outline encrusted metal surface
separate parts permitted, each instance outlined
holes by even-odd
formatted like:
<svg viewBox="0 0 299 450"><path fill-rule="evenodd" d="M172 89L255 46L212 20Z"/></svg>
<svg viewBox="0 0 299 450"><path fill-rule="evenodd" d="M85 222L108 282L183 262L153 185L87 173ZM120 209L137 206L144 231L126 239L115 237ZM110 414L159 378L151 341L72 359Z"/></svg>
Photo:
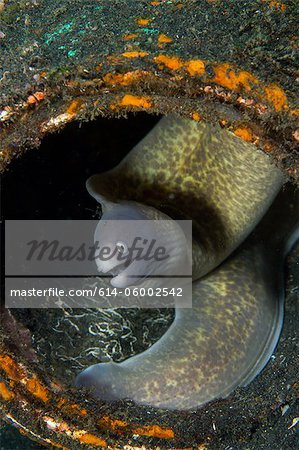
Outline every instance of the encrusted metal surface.
<svg viewBox="0 0 299 450"><path fill-rule="evenodd" d="M1 138L0 145L1 171L8 169L10 161L31 147L38 147L44 136L61 129L69 122L89 120L99 116L119 116L131 111L165 114L175 112L198 121L203 120L218 122L246 141L252 142L271 155L288 176L295 182L299 180L298 125L298 105L295 54L297 47L295 1L254 0L242 2L230 0L172 1L63 0L58 3L51 0L0 1L0 116ZM239 391L228 399L214 402L196 413L172 413L143 408L124 402L111 406L88 400L75 390L68 390L56 380L46 376L31 347L29 331L18 324L8 310L2 317L3 333L0 356L1 381L0 385L1 407L4 417L33 439L50 446L67 449L80 448L224 448L232 442L237 449L249 442L248 448L261 448L256 436L263 432L271 448L275 449L273 424L289 418L281 418L281 407L294 404L298 385L294 383L296 364L289 362L291 384L284 386L285 370L282 359L286 348L291 350L294 327L292 323L295 307L294 297L287 306L287 328L272 367L245 392ZM276 382L280 384L281 394L273 403L272 391L275 384L273 372L278 374ZM285 434L285 448L293 448L292 427Z"/></svg>
<svg viewBox="0 0 299 450"><path fill-rule="evenodd" d="M0 14L1 32L1 80L0 119L2 126L1 141L2 171L13 156L31 146L38 146L43 136L60 128L72 120L87 120L99 115L119 115L131 110L166 114L173 111L196 120L218 121L241 138L254 143L267 152L271 152L276 160L292 178L298 179L298 153L295 149L298 142L298 99L296 95L296 76L295 54L297 46L295 34L296 24L295 1L277 2L260 0L248 2L227 1L103 1L89 0L61 1L59 5L47 0L24 2L6 1Z"/></svg>

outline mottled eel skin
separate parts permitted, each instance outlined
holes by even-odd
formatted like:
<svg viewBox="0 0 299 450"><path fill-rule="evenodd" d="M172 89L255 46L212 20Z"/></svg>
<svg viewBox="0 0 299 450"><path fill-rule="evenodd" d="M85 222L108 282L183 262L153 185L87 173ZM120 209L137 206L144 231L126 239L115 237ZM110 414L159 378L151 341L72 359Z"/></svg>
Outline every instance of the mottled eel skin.
<svg viewBox="0 0 299 450"><path fill-rule="evenodd" d="M172 116L162 119L114 170L90 178L87 183L88 191L103 205L103 219L130 219L139 215L144 219L168 215L174 218L185 218L193 220L193 308L177 309L174 322L164 336L148 350L121 363L104 363L91 366L77 376L76 386L91 387L94 396L108 400L128 398L142 404L171 409L193 409L213 399L227 396L235 387L247 385L266 364L276 345L282 325L283 307L281 291L281 264L286 248L298 235L298 205L285 213L293 217L278 234L273 232L270 240L264 225L231 256L227 258L244 240L256 226L271 204L284 182L283 176L265 154L226 131L214 126ZM269 224L278 218L274 216L263 220ZM124 236L115 235L112 239L123 241Z"/></svg>

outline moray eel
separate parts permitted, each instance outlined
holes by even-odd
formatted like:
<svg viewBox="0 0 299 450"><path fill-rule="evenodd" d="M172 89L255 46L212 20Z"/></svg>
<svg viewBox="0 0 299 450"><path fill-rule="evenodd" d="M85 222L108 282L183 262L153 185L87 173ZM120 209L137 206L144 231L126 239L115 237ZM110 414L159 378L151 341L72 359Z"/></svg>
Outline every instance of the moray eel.
<svg viewBox="0 0 299 450"><path fill-rule="evenodd" d="M274 222L281 219L283 208L275 208L279 215L266 216L253 235L235 251L261 220L285 181L283 175L271 162L268 156L220 127L172 116L163 118L114 170L91 177L87 182L87 190L102 206L103 215L95 234L95 240L115 242L125 249L131 236L120 229L103 229L101 221L109 220L170 219L192 219L193 234L192 245L192 308L177 308L174 321L164 336L149 349L120 363L109 362L90 366L76 377L76 385L90 388L95 397L110 401L126 398L141 404L162 408L183 410L196 408L213 399L225 397L238 386L245 386L263 369L275 347L281 330L283 313L282 288L282 262L286 249L298 235L298 197L294 211L284 211L284 217L293 217L276 233L268 233ZM113 274L112 285L125 286L132 283L127 275L129 268L112 263L106 264L101 262L100 271ZM186 245L174 226L168 233L176 249ZM145 231L149 240L157 235L150 225ZM183 252L174 254L180 261L187 256ZM141 279L149 268L143 266Z"/></svg>

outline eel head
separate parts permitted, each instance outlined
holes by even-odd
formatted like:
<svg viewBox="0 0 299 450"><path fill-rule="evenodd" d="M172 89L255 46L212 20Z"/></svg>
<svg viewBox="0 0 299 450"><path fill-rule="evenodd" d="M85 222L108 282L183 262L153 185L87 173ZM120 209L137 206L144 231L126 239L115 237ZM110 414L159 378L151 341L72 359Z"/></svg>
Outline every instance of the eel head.
<svg viewBox="0 0 299 450"><path fill-rule="evenodd" d="M102 274L112 275L111 283L113 287L121 288L138 284L150 276L185 275L187 261L190 267L192 258L189 241L184 231L178 223L163 213L153 208L137 202L123 201L118 203L108 200L97 192L93 192L88 181L89 190L101 205L103 214L95 230L94 238L96 251L95 258L98 271Z"/></svg>

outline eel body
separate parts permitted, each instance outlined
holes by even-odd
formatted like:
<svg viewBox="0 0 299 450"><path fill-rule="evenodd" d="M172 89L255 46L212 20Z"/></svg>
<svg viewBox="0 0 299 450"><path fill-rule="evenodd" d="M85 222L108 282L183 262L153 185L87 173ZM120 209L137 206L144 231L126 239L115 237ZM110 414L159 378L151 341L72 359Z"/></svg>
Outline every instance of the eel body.
<svg viewBox="0 0 299 450"><path fill-rule="evenodd" d="M283 184L283 175L270 161L269 157L259 150L252 144L246 142L219 127L173 116L167 116L162 118L149 134L140 142L116 168L111 171L91 177L87 182L87 189L102 205L107 199L116 202L126 200L135 201L155 208L167 214L172 218L191 219L193 223L193 280L201 277L219 265L246 237L255 227L267 210Z"/></svg>
<svg viewBox="0 0 299 450"><path fill-rule="evenodd" d="M281 205L270 211L254 233L236 250L265 214L284 182L283 176L266 155L227 132L212 126L170 116L162 119L146 138L135 147L122 163L112 171L92 177L87 183L88 191L103 205L103 219L130 220L136 214L141 214L139 218L154 219L161 213L160 219L167 217L192 219L193 227L192 260L193 264L192 308L177 308L174 322L164 336L148 350L121 363L102 363L89 367L77 376L76 385L90 388L95 397L111 401L124 398L131 399L138 403L163 408L184 410L195 408L213 399L227 396L235 387L246 385L258 374L268 361L277 343L282 324L283 312L282 277L282 262L287 248L298 236L299 224L299 199L297 192L290 201L279 200ZM111 230L111 239L115 241L130 239ZM168 233L176 243L176 248L180 245L175 230ZM152 238L154 232L150 228L146 232L148 238Z"/></svg>

